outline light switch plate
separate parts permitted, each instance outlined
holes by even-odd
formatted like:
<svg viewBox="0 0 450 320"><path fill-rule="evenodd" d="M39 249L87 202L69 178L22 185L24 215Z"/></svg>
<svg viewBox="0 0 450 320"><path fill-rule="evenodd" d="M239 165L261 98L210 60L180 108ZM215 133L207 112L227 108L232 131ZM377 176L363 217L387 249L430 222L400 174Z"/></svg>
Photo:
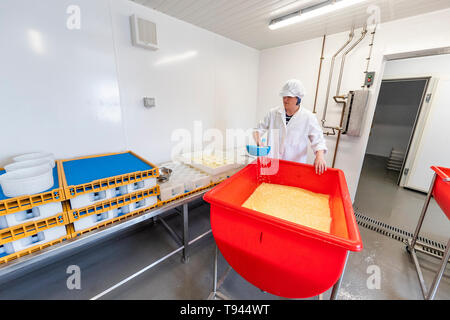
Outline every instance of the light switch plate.
<svg viewBox="0 0 450 320"><path fill-rule="evenodd" d="M156 106L155 98L144 97L143 99L144 105L147 108L151 108Z"/></svg>

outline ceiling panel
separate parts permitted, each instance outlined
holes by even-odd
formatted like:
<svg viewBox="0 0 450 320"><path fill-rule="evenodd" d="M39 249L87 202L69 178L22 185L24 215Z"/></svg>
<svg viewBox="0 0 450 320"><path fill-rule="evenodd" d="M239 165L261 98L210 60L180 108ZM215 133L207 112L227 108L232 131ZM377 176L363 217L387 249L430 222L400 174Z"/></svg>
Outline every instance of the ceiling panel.
<svg viewBox="0 0 450 320"><path fill-rule="evenodd" d="M357 28L363 26L368 17L367 8L372 5L378 6L380 13L381 23L443 9L450 7L450 0L367 0L351 7L334 12L324 16L314 18L295 25L273 31L268 28L269 22L273 19L312 5L322 0L130 0L161 12L257 49L264 49L319 37L325 34L332 34L349 30L353 24Z"/></svg>

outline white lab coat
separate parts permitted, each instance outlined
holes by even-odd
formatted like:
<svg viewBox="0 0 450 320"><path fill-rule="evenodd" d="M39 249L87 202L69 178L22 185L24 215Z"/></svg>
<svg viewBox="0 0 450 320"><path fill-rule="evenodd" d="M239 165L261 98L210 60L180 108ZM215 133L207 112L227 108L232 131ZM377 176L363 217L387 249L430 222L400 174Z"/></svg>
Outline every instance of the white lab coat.
<svg viewBox="0 0 450 320"><path fill-rule="evenodd" d="M315 115L310 111L302 107L297 111L286 126L285 110L284 107L278 107L270 110L263 120L258 125L259 129L269 130L268 137L268 145L272 147L269 156L280 159L303 163L307 162L307 149L309 142L314 153L320 150L327 152L326 144L322 130Z"/></svg>

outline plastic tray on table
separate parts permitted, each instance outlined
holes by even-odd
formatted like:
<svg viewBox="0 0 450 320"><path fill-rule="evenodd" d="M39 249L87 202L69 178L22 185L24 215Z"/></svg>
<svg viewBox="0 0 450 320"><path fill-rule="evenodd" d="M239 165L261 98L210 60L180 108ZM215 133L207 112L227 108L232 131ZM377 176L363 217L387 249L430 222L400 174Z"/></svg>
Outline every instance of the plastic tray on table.
<svg viewBox="0 0 450 320"><path fill-rule="evenodd" d="M86 194L103 191L110 191L114 188L126 187L127 191L119 196L110 196L100 200L69 208L67 214L71 223L77 223L77 230L70 224L69 233L74 237L124 219L130 218L143 213L157 206L157 197L159 193L159 188L156 184L156 179L160 173L156 166L132 152L128 151L120 153L115 153L71 159L61 161L62 175L66 198L72 201L77 197L85 197ZM113 217L108 213L107 218L97 223L89 217L120 209L126 206L130 212L125 213L119 217ZM145 207L141 208L137 205L145 202ZM152 183L143 183L151 179ZM86 223L87 218L93 221ZM136 188L130 188L134 183ZM78 222L83 219L83 223Z"/></svg>
<svg viewBox="0 0 450 320"><path fill-rule="evenodd" d="M203 158L203 153L185 153L187 154L182 154L179 158L180 161L189 165L212 176L216 176L227 172L228 171L238 168L240 165L236 163L224 163L221 165L216 167L212 167L204 164L204 163L197 160L199 158ZM225 153L218 153L214 155L218 160L227 158ZM207 157L210 155L206 154L204 155Z"/></svg>
<svg viewBox="0 0 450 320"><path fill-rule="evenodd" d="M125 152L106 154L73 159L61 160L61 172L66 199L70 199L83 194L88 193L105 190L141 181L150 178L156 178L159 174L157 167L151 163L130 151Z"/></svg>
<svg viewBox="0 0 450 320"><path fill-rule="evenodd" d="M211 204L210 214L212 231L218 248L231 267L249 282L262 290L279 296L291 298L303 298L315 296L331 288L341 276L345 263L348 251L362 251L362 244L344 174L341 170L329 169L320 176L315 173L314 167L309 165L279 160L279 167L275 174L262 176L258 173L259 167L255 161L204 195L204 200ZM242 207L242 205L258 186L262 182L298 187L318 193L330 195L330 209L332 218L331 233L323 232ZM277 164L273 159L267 159L266 165Z"/></svg>

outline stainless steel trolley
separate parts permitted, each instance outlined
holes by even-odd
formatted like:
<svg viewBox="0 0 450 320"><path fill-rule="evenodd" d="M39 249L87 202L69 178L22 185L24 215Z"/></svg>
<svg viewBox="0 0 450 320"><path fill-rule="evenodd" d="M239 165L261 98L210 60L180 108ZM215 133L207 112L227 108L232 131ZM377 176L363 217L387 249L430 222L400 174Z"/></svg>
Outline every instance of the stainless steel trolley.
<svg viewBox="0 0 450 320"><path fill-rule="evenodd" d="M432 195L433 196L449 220L450 218L450 168L435 167L431 167L435 172L415 231L413 238L408 240L407 250L411 255L415 265L424 299L429 300L433 300L435 296L450 256L450 237L446 247L445 252L423 243L418 244L419 233L423 223ZM442 259L437 273L435 276L429 291L427 290L420 265L416 253L418 251L428 253L427 248L442 253ZM438 257L441 255L433 255Z"/></svg>

